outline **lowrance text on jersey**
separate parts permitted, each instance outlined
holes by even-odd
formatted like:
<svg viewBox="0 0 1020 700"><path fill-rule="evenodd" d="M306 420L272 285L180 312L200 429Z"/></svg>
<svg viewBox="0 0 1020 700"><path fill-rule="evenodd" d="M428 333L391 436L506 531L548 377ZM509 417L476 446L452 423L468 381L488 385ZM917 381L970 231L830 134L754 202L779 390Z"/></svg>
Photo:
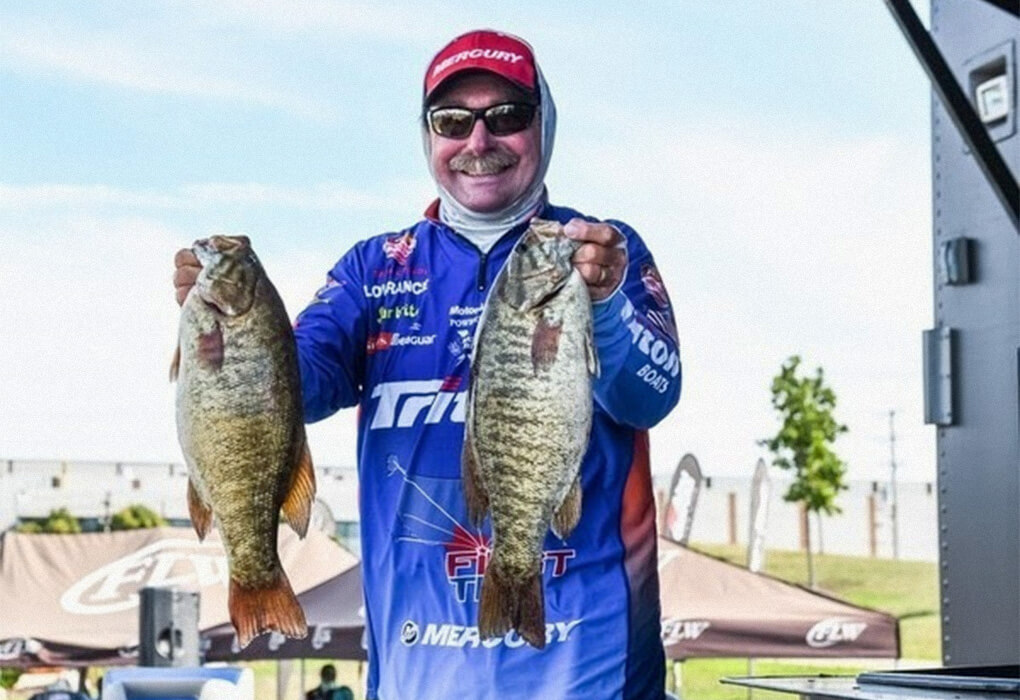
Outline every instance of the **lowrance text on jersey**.
<svg viewBox="0 0 1020 700"><path fill-rule="evenodd" d="M430 279L419 280L403 279L401 280L389 280L375 284L369 285L363 285L363 289L364 293L367 298L383 298L389 296L400 294L409 294L417 296L422 294L428 291Z"/></svg>

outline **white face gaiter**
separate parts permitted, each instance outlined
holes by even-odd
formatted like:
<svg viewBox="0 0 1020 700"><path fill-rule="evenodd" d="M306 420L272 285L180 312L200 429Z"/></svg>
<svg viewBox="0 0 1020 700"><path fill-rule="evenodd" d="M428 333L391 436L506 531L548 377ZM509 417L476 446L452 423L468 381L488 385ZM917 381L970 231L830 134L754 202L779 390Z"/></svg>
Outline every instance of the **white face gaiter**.
<svg viewBox="0 0 1020 700"><path fill-rule="evenodd" d="M482 251L487 252L502 235L515 226L525 222L538 213L545 203L546 195L544 179L552 155L556 121L555 106L544 77L536 64L536 76L540 97L539 112L541 123L540 163L533 180L526 191L520 197L502 210L483 213L473 211L463 206L444 188L439 184L431 165L431 141L428 123L423 120L423 143L429 169L438 189L440 202L439 211L440 220L468 239Z"/></svg>

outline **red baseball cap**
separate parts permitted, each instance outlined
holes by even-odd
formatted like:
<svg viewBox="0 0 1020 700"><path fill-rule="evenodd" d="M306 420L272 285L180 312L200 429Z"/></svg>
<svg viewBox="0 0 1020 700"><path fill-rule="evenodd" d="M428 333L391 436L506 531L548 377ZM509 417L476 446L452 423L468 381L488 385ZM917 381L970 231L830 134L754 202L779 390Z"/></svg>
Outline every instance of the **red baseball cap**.
<svg viewBox="0 0 1020 700"><path fill-rule="evenodd" d="M424 83L424 97L426 102L439 85L454 75L466 70L484 70L498 75L531 92L537 91L537 72L533 50L526 42L515 36L491 30L476 30L457 37L435 55L426 71Z"/></svg>

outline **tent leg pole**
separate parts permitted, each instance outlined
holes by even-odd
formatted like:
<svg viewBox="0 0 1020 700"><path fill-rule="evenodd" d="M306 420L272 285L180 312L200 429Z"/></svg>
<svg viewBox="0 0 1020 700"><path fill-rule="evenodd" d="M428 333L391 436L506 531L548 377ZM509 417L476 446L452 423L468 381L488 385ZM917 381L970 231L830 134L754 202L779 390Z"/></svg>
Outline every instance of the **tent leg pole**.
<svg viewBox="0 0 1020 700"><path fill-rule="evenodd" d="M305 683L305 675L306 671L305 666L305 659L301 657L299 666L300 672L300 692L302 696L306 693Z"/></svg>
<svg viewBox="0 0 1020 700"><path fill-rule="evenodd" d="M754 676L754 667L753 658L748 657L747 664L747 676ZM747 696L748 700L752 700L753 696L753 690L750 686L747 689Z"/></svg>

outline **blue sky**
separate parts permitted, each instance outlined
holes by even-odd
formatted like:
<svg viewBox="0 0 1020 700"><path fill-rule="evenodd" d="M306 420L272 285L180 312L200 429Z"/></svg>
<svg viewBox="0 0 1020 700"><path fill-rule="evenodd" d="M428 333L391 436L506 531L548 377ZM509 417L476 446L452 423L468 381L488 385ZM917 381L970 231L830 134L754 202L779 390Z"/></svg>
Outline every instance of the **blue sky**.
<svg viewBox="0 0 1020 700"><path fill-rule="evenodd" d="M547 181L553 201L633 224L655 254L678 314L686 382L681 406L653 434L653 469L668 473L684 452L695 452L708 474L750 474L760 450L754 442L775 430L767 386L784 358L799 352L808 367L822 365L840 400L839 416L852 430L837 443L855 478L883 478L888 471L888 410L897 410L897 453L904 478L934 477L934 434L921 420L920 332L931 325L929 90L925 76L880 0L705 0L662 3L359 3L340 0L168 2L38 2L0 5L0 392L0 458L180 460L173 424L173 390L165 380L178 317L169 282L173 250L215 232L248 234L294 315L320 284L327 268L359 238L413 223L435 192L423 159L417 121L421 76L433 52L470 27L492 27L519 34L532 42L559 109L558 133ZM319 464L354 463L353 411L312 427L310 445ZM927 23L927 2L916 2L918 12Z"/></svg>

